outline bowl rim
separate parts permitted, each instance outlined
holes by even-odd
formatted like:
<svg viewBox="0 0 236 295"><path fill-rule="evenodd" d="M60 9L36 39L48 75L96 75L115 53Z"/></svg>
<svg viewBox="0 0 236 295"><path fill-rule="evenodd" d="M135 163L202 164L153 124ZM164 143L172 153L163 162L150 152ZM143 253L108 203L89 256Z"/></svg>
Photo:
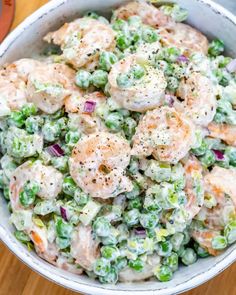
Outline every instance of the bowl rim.
<svg viewBox="0 0 236 295"><path fill-rule="evenodd" d="M21 249L23 246L19 244L9 235L7 230L0 224L0 239L14 255L26 265L39 274L49 280L57 284L77 292L81 292L85 294L110 295L111 293L117 295L125 295L129 294L136 295L170 295L182 293L200 285L217 275L233 263L236 259L236 249L232 249L227 256L209 268L201 272L200 274L193 276L188 280L180 283L172 287L166 287L164 286L156 289L144 290L119 290L111 289L108 287L104 288L102 285L96 286L92 286L87 283L83 283L72 280L63 275L64 271L59 275L52 273L47 265L40 259L25 254ZM8 35L0 45L0 60L15 41L23 32L41 17L67 3L70 0L52 0L45 4L29 16ZM225 8L211 0L195 0L207 6L216 12L220 13L224 17L231 21L236 27L236 16Z"/></svg>

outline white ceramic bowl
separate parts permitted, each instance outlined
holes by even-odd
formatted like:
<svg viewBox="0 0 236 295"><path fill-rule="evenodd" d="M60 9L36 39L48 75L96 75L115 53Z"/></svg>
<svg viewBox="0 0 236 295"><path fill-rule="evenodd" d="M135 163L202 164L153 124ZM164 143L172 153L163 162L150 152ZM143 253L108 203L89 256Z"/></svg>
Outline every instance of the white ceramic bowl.
<svg viewBox="0 0 236 295"><path fill-rule="evenodd" d="M187 267L182 267L175 275L172 281L165 283L160 283L154 280L152 281L129 284L120 283L115 286L111 285L105 286L85 276L78 276L56 268L41 259L35 254L30 252L20 243L15 238L13 234L14 228L9 222L9 213L6 204L2 198L0 198L0 238L17 257L34 270L56 283L68 288L88 294L105 295L105 294L114 295L149 295L153 294L164 295L177 294L197 286L213 277L230 265L236 258L236 244L232 246L220 256L200 260L194 265ZM40 52L43 45L42 38L47 32L60 26L66 21L71 20L81 15L88 10L96 10L105 13L109 12L114 7L128 1L122 0L53 0L30 16L7 37L0 47L0 65L24 57L30 57L36 53ZM218 37L224 39L227 49L227 53L236 57L236 17L218 5L209 0L180 0L173 2L178 2L181 6L187 8L189 12L189 23L205 33L209 38Z"/></svg>

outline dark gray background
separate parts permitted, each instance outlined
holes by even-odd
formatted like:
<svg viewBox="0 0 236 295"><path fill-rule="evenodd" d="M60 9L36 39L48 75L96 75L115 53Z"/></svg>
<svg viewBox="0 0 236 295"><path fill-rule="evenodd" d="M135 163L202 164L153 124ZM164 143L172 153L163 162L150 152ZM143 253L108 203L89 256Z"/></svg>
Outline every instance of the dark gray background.
<svg viewBox="0 0 236 295"><path fill-rule="evenodd" d="M220 4L235 14L236 14L236 0L213 0L216 2Z"/></svg>

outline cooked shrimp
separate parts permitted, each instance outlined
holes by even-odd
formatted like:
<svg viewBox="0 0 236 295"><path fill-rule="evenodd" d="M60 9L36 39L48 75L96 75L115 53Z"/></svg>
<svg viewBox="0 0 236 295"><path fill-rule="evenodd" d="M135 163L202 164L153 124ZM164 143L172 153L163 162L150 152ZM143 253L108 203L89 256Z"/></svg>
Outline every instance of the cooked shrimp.
<svg viewBox="0 0 236 295"><path fill-rule="evenodd" d="M153 256L148 256L146 261L145 261L143 270L140 272L138 272L134 270L127 266L119 273L119 281L124 282L129 282L142 281L152 277L153 275L154 277L154 270L160 263L160 257L157 255L151 255Z"/></svg>
<svg viewBox="0 0 236 295"><path fill-rule="evenodd" d="M133 54L121 60L113 66L109 74L108 79L110 86L109 91L112 98L117 101L118 104L127 109L133 111L144 112L151 109L161 105L162 101L163 102L165 90L167 85L164 75L162 71L155 68L147 65L144 67L145 73L141 79L133 80L130 86L120 86L118 83L119 76L122 74L126 74L131 81L130 72L135 66L140 63L138 55Z"/></svg>
<svg viewBox="0 0 236 295"><path fill-rule="evenodd" d="M100 52L105 50L112 51L115 47L115 34L111 27L96 20L89 18L84 17L76 20L70 23L66 23L58 30L54 32L48 33L44 38L45 41L54 43L61 46L63 53L63 57L67 62L71 64L76 68L85 67L90 65L88 64L93 64L93 66L96 66Z"/></svg>
<svg viewBox="0 0 236 295"><path fill-rule="evenodd" d="M164 46L168 47L172 47L174 46L182 50L185 55L189 56L194 53L198 52L202 53L206 55L208 51L208 41L206 37L200 32L197 30L186 24L180 23L174 23L176 24L165 26L167 27L160 28L159 34L161 35L161 41L160 41Z"/></svg>
<svg viewBox="0 0 236 295"><path fill-rule="evenodd" d="M59 256L56 262L56 266L64 270L74 274L81 275L83 273L83 269L78 267L78 265L76 264L69 263L66 258L60 255Z"/></svg>
<svg viewBox="0 0 236 295"><path fill-rule="evenodd" d="M205 228L207 229L192 230L191 233L191 237L203 248L208 251L210 255L216 256L220 254L220 251L218 251L212 248L212 241L214 237L221 235L221 232L212 230Z"/></svg>
<svg viewBox="0 0 236 295"><path fill-rule="evenodd" d="M100 117L96 115L96 108L102 105L106 100L106 96L99 92L94 92L89 94L85 94L85 95L81 92L75 92L65 100L65 109L68 114L69 118L73 120L80 131L86 134L90 134L107 129L104 124ZM95 108L93 112L90 113L86 112L85 107L86 103L91 103L95 104Z"/></svg>
<svg viewBox="0 0 236 295"><path fill-rule="evenodd" d="M176 104L175 106L178 110L182 111L190 118L191 118L196 125L207 126L213 119L216 112L216 97L215 97L212 83L209 78L206 77L199 73L193 73L186 79L182 79L182 80L177 91L177 96L184 100L181 104Z"/></svg>
<svg viewBox="0 0 236 295"><path fill-rule="evenodd" d="M226 196L222 196L221 199L214 196L214 193L210 194L217 200L217 205L212 207L213 208L206 208L204 205L196 218L202 220L206 226L210 229L219 230L223 230L224 228L232 218L235 218L236 214L236 208L232 200Z"/></svg>
<svg viewBox="0 0 236 295"><path fill-rule="evenodd" d="M128 142L124 139L114 134L104 132L100 132L86 136L78 142L73 151L69 161L70 173L75 182L87 193L89 193L92 197L104 199L114 197L123 192L130 191L133 189L131 181L125 175L125 170L129 163L130 159L130 147Z"/></svg>
<svg viewBox="0 0 236 295"><path fill-rule="evenodd" d="M132 154L139 157L142 156L148 156L152 154L157 160L164 161L172 163L176 163L186 155L195 141L194 132L194 127L190 120L186 118L183 114L177 112L174 108L166 107L162 107L148 112L141 120L136 130L136 132L133 138L133 145Z"/></svg>
<svg viewBox="0 0 236 295"><path fill-rule="evenodd" d="M21 165L15 170L11 176L10 183L10 195L11 205L14 210L21 209L22 207L19 201L19 195L27 181L32 181L37 182L40 187L40 191L38 192L38 196L43 199L52 199L56 198L59 193L61 192L63 179L63 175L52 166L45 166L39 161L31 162L33 161L27 161Z"/></svg>
<svg viewBox="0 0 236 295"><path fill-rule="evenodd" d="M189 219L193 219L199 212L200 211L204 201L204 191L203 170L200 162L194 157L189 157L187 161L184 166L185 172L185 176L186 182L185 187L185 191L187 198L187 203L185 207L189 215Z"/></svg>
<svg viewBox="0 0 236 295"><path fill-rule="evenodd" d="M137 15L141 17L143 23L144 23L151 26L156 28L160 27L165 26L171 23L174 23L174 20L168 16L167 16L160 10L154 6L147 3L143 1L134 1L132 2L127 4L121 7L114 11L114 15L113 18L116 19L122 19L127 20L129 17Z"/></svg>
<svg viewBox="0 0 236 295"><path fill-rule="evenodd" d="M43 63L37 60L32 59L28 58L25 58L18 60L10 64L6 67L6 71L11 75L16 75L17 77L18 78L22 80L26 83L27 83L28 77L28 75L36 70L37 70L37 68L43 65Z"/></svg>
<svg viewBox="0 0 236 295"><path fill-rule="evenodd" d="M220 124L213 122L208 125L209 135L211 137L220 139L224 141L229 145L234 146L236 147L236 126L234 125L224 124Z"/></svg>
<svg viewBox="0 0 236 295"><path fill-rule="evenodd" d="M80 224L76 229L76 230L73 234L71 244L71 254L74 259L75 257L76 263L77 263L82 267L89 271L91 271L93 265L95 261L99 256L99 242L95 240L95 239L92 234L92 228L89 226L84 226Z"/></svg>
<svg viewBox="0 0 236 295"><path fill-rule="evenodd" d="M50 263L55 265L56 264L56 260L58 256L59 252L55 244L53 243L49 243L49 242L47 238L47 231L45 227L41 227L34 225L28 231L29 236L34 244L35 248L36 251L39 256Z"/></svg>
<svg viewBox="0 0 236 295"><path fill-rule="evenodd" d="M1 69L0 72L0 117L10 115L11 111L18 110L25 104L27 103L27 95L26 86L25 82L18 77L15 73L9 72L9 71L5 69Z"/></svg>
<svg viewBox="0 0 236 295"><path fill-rule="evenodd" d="M222 198L222 195L227 194L232 200L236 208L236 189L235 185L236 175L236 170L232 168L231 169L227 169L217 166L215 166L211 172L206 175L204 179L207 186L211 188L211 189L215 194L218 198Z"/></svg>
<svg viewBox="0 0 236 295"><path fill-rule="evenodd" d="M75 74L73 70L67 66L63 64L45 64L40 67L38 67L35 71L30 73L28 77L27 91L29 96L28 100L32 102L41 110L46 113L51 114L57 111L63 106L65 98L69 96L74 89L74 82L73 84Z"/></svg>

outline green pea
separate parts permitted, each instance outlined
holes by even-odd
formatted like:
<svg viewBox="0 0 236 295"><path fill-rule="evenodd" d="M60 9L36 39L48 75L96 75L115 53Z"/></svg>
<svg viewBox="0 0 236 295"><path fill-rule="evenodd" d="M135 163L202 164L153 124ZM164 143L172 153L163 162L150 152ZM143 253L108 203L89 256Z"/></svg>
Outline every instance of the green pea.
<svg viewBox="0 0 236 295"><path fill-rule="evenodd" d="M25 105L21 108L21 111L24 117L27 118L31 116L36 115L38 110L37 111L37 107L32 103L29 103Z"/></svg>
<svg viewBox="0 0 236 295"><path fill-rule="evenodd" d="M123 116L118 112L114 112L110 113L107 117L105 121L105 125L110 129L113 131L120 131L122 128L123 120Z"/></svg>
<svg viewBox="0 0 236 295"><path fill-rule="evenodd" d="M158 36L157 32L154 29L147 27L144 30L143 28L142 36L143 40L148 43L153 43L157 41L158 40Z"/></svg>
<svg viewBox="0 0 236 295"><path fill-rule="evenodd" d="M195 243L194 246L194 248L198 256L202 258L208 257L209 255L208 251L200 246L199 244Z"/></svg>
<svg viewBox="0 0 236 295"><path fill-rule="evenodd" d="M102 52L99 59L99 65L100 69L106 71L110 71L112 67L118 60L117 56L114 53L110 52Z"/></svg>
<svg viewBox="0 0 236 295"><path fill-rule="evenodd" d="M79 140L81 136L81 133L78 131L68 131L65 136L65 140L66 144L70 147L73 147Z"/></svg>
<svg viewBox="0 0 236 295"><path fill-rule="evenodd" d="M219 236L221 235L214 237L212 240L212 248L217 250L221 250L227 247L227 239L223 236Z"/></svg>
<svg viewBox="0 0 236 295"><path fill-rule="evenodd" d="M228 243L231 244L235 242L236 240L236 221L234 220L232 221L226 225L224 231L224 235L227 239Z"/></svg>
<svg viewBox="0 0 236 295"><path fill-rule="evenodd" d="M209 167L213 165L214 164L216 159L215 160L215 155L213 151L209 150L207 150L205 154L206 155L201 156L200 159L201 163L206 167Z"/></svg>
<svg viewBox="0 0 236 295"><path fill-rule="evenodd" d="M79 70L76 74L75 80L75 84L79 87L83 89L85 89L89 88L92 76L91 75L88 71L83 70Z"/></svg>
<svg viewBox="0 0 236 295"><path fill-rule="evenodd" d="M109 221L104 217L98 217L93 224L93 230L96 234L97 236L102 237L108 237L110 234L111 229L111 225Z"/></svg>
<svg viewBox="0 0 236 295"><path fill-rule="evenodd" d="M173 275L173 273L170 267L166 265L163 265L159 267L157 268L159 269L155 270L155 275L159 281L164 282L170 281L172 279Z"/></svg>
<svg viewBox="0 0 236 295"><path fill-rule="evenodd" d="M200 146L196 148L191 150L193 154L197 156L201 156L205 154L208 149L208 146L207 141L206 143L203 139Z"/></svg>
<svg viewBox="0 0 236 295"><path fill-rule="evenodd" d="M225 151L225 154L229 159L230 166L231 165L235 167L236 167L236 148L234 147L227 147Z"/></svg>
<svg viewBox="0 0 236 295"><path fill-rule="evenodd" d="M55 200L45 200L43 201L37 202L37 203L34 208L34 212L35 214L44 216L50 213L55 212L56 205Z"/></svg>
<svg viewBox="0 0 236 295"><path fill-rule="evenodd" d="M5 174L3 170L0 170L0 189L3 189L5 185Z"/></svg>
<svg viewBox="0 0 236 295"><path fill-rule="evenodd" d="M131 34L131 41L132 39L131 43L135 45L132 45L133 51L130 52L135 52L137 49L142 40L142 31L136 30L134 31L132 31Z"/></svg>
<svg viewBox="0 0 236 295"><path fill-rule="evenodd" d="M210 43L208 50L209 55L214 56L214 57L219 55L224 52L224 42L222 40L218 39L214 40Z"/></svg>
<svg viewBox="0 0 236 295"><path fill-rule="evenodd" d="M172 237L171 235L170 241L172 245L174 251L176 252L180 249L181 245L183 245L184 238L184 234L179 232L175 233Z"/></svg>
<svg viewBox="0 0 236 295"><path fill-rule="evenodd" d="M128 25L127 22L121 19L118 19L113 23L112 28L116 31L124 31L128 29Z"/></svg>
<svg viewBox="0 0 236 295"><path fill-rule="evenodd" d="M221 61L220 59L219 66L220 68L224 68L229 64L232 59L229 57L227 57L221 56Z"/></svg>
<svg viewBox="0 0 236 295"><path fill-rule="evenodd" d="M121 114L124 118L128 118L130 115L130 111L126 109L120 108L122 109L118 109L117 112Z"/></svg>
<svg viewBox="0 0 236 295"><path fill-rule="evenodd" d="M142 25L142 20L140 16L136 15L132 16L131 15L128 19L128 23L130 26L139 27Z"/></svg>
<svg viewBox="0 0 236 295"><path fill-rule="evenodd" d="M196 262L197 260L197 256L193 249L191 248L186 248L183 252L181 256L181 261L182 259L183 264L187 265L187 266L192 264Z"/></svg>
<svg viewBox="0 0 236 295"><path fill-rule="evenodd" d="M156 213L152 213L152 212L150 213L144 213L140 215L140 224L145 228L152 229L150 228L155 228L158 223L159 219L159 217Z"/></svg>
<svg viewBox="0 0 236 295"><path fill-rule="evenodd" d="M25 243L30 241L30 237L23 231L16 230L14 233L15 236L18 241Z"/></svg>
<svg viewBox="0 0 236 295"><path fill-rule="evenodd" d="M159 200L157 199L155 199L151 196L146 196L144 200L144 205L143 203L144 208L148 211L155 211L160 212L161 210L160 203L159 205Z"/></svg>
<svg viewBox="0 0 236 295"><path fill-rule="evenodd" d="M71 242L70 238L58 237L56 237L56 244L59 248L60 249L62 250L68 248L70 246Z"/></svg>
<svg viewBox="0 0 236 295"><path fill-rule="evenodd" d="M129 36L128 36L123 33L119 33L116 38L116 43L118 48L122 50L124 50L128 48L131 44L131 40L130 40Z"/></svg>
<svg viewBox="0 0 236 295"><path fill-rule="evenodd" d="M157 252L158 254L159 255L165 257L170 255L172 251L172 245L170 241L166 241L159 243Z"/></svg>
<svg viewBox="0 0 236 295"><path fill-rule="evenodd" d="M120 255L120 253L117 247L113 246L103 246L101 249L101 253L102 257L103 257L109 260L110 261L115 261Z"/></svg>
<svg viewBox="0 0 236 295"><path fill-rule="evenodd" d="M67 239L70 238L73 230L73 226L69 223L65 221L61 218L57 218L56 223L56 232L58 236L58 237Z"/></svg>
<svg viewBox="0 0 236 295"><path fill-rule="evenodd" d="M134 209L124 212L123 219L124 217L124 222L129 226L133 226L138 224L139 222L140 213L139 213L138 209Z"/></svg>
<svg viewBox="0 0 236 295"><path fill-rule="evenodd" d="M108 79L108 75L106 71L101 70L97 70L95 71L94 71L91 77L91 82L95 87L100 88L105 87L106 83L107 85Z"/></svg>
<svg viewBox="0 0 236 295"><path fill-rule="evenodd" d="M118 275L117 270L113 267L111 267L109 273L104 276L99 276L99 281L103 284L116 284L118 280Z"/></svg>
<svg viewBox="0 0 236 295"><path fill-rule="evenodd" d="M42 117L38 116L31 116L33 117L28 117L25 122L25 127L27 132L30 134L38 133L40 129L43 125L44 121Z"/></svg>
<svg viewBox="0 0 236 295"><path fill-rule="evenodd" d="M131 76L127 74L123 73L118 75L116 80L117 84L120 88L128 88L132 86L133 85L133 81Z"/></svg>
<svg viewBox="0 0 236 295"><path fill-rule="evenodd" d="M25 122L25 118L22 112L20 111L12 111L10 115L9 122L10 125L15 125L13 126L21 127L23 126Z"/></svg>
<svg viewBox="0 0 236 295"><path fill-rule="evenodd" d="M137 260L131 260L128 262L128 266L138 272L142 272L144 268L144 262L139 258L135 259Z"/></svg>
<svg viewBox="0 0 236 295"><path fill-rule="evenodd" d="M133 190L130 192L126 192L125 194L128 199L133 199L140 195L140 190L139 185L135 182L133 182Z"/></svg>
<svg viewBox="0 0 236 295"><path fill-rule="evenodd" d="M136 64L138 65L133 66L130 70L131 74L134 78L135 79L139 80L140 79L145 75L145 68L143 66Z"/></svg>
<svg viewBox="0 0 236 295"><path fill-rule="evenodd" d="M65 115L65 110L66 109L62 108L60 109L51 115L50 116L51 119L54 120L59 119Z"/></svg>
<svg viewBox="0 0 236 295"><path fill-rule="evenodd" d="M40 189L39 185L35 182L31 181L26 183L23 188L23 191L20 192L19 200L21 204L25 207L28 207L34 203L37 194L40 190Z"/></svg>
<svg viewBox="0 0 236 295"><path fill-rule="evenodd" d="M164 49L162 54L164 55L164 59L168 62L171 63L176 62L177 58L179 57L181 53L180 49L179 49L175 47L169 47Z"/></svg>
<svg viewBox="0 0 236 295"><path fill-rule="evenodd" d="M214 117L214 121L217 123L224 123L226 120L226 115L221 113L222 112L217 111Z"/></svg>
<svg viewBox="0 0 236 295"><path fill-rule="evenodd" d="M88 203L89 199L89 198L88 194L87 194L79 189L76 189L74 193L74 198L76 202L79 206L84 206Z"/></svg>
<svg viewBox="0 0 236 295"><path fill-rule="evenodd" d="M163 71L167 76L169 73L169 66L168 62L167 62L163 60L159 60L158 58L158 54L155 59L156 59L156 65L158 68L159 69ZM170 72L170 76L172 74L173 70L171 70Z"/></svg>
<svg viewBox="0 0 236 295"><path fill-rule="evenodd" d="M139 164L138 160L134 157L131 157L130 162L128 167L128 171L132 174L137 174L137 173L139 169Z"/></svg>
<svg viewBox="0 0 236 295"><path fill-rule="evenodd" d="M10 199L10 189L8 187L4 187L3 191L3 195L5 199L9 201Z"/></svg>
<svg viewBox="0 0 236 295"><path fill-rule="evenodd" d="M115 262L114 266L117 271L119 272L126 267L128 263L126 258L123 258L119 257Z"/></svg>
<svg viewBox="0 0 236 295"><path fill-rule="evenodd" d="M167 265L174 273L178 268L178 255L176 253L172 252L170 255L170 256L164 258L163 263L165 265Z"/></svg>
<svg viewBox="0 0 236 295"><path fill-rule="evenodd" d="M12 142L11 148L10 146L9 149L9 154L13 156L13 157L20 158L25 157L27 154L27 146L26 142L24 142L19 138L15 137Z"/></svg>
<svg viewBox="0 0 236 295"><path fill-rule="evenodd" d="M176 64L173 65L173 70L172 74L175 78L180 79L184 77L185 76L185 72L186 72L185 68Z"/></svg>
<svg viewBox="0 0 236 295"><path fill-rule="evenodd" d="M178 5L174 5L173 8L172 13L171 15L176 22L182 22L186 20L188 16L188 10L182 8Z"/></svg>
<svg viewBox="0 0 236 295"><path fill-rule="evenodd" d="M167 88L172 92L174 92L178 89L179 85L179 80L176 78L172 76L171 76L167 78Z"/></svg>
<svg viewBox="0 0 236 295"><path fill-rule="evenodd" d="M129 210L136 209L140 210L142 207L142 201L140 197L137 197L134 199L129 200L128 204L128 208Z"/></svg>
<svg viewBox="0 0 236 295"><path fill-rule="evenodd" d="M111 267L110 261L102 257L102 258L97 259L94 264L93 266L93 270L96 275L103 277L107 276L110 271Z"/></svg>
<svg viewBox="0 0 236 295"><path fill-rule="evenodd" d="M73 177L67 176L69 177L65 177L63 181L62 188L63 192L68 195L71 196L73 196L77 188L76 184L72 178Z"/></svg>
<svg viewBox="0 0 236 295"><path fill-rule="evenodd" d="M104 237L102 239L102 244L105 245L116 245L118 242L117 237L112 234L108 235L110 236Z"/></svg>
<svg viewBox="0 0 236 295"><path fill-rule="evenodd" d="M69 167L68 166L68 157L66 156L62 156L60 157L54 157L51 159L51 163L55 168L64 173L68 171Z"/></svg>
<svg viewBox="0 0 236 295"><path fill-rule="evenodd" d="M53 142L57 140L59 138L61 130L60 126L56 122L50 121L49 121L45 123L42 128L42 133L45 140L49 142Z"/></svg>

